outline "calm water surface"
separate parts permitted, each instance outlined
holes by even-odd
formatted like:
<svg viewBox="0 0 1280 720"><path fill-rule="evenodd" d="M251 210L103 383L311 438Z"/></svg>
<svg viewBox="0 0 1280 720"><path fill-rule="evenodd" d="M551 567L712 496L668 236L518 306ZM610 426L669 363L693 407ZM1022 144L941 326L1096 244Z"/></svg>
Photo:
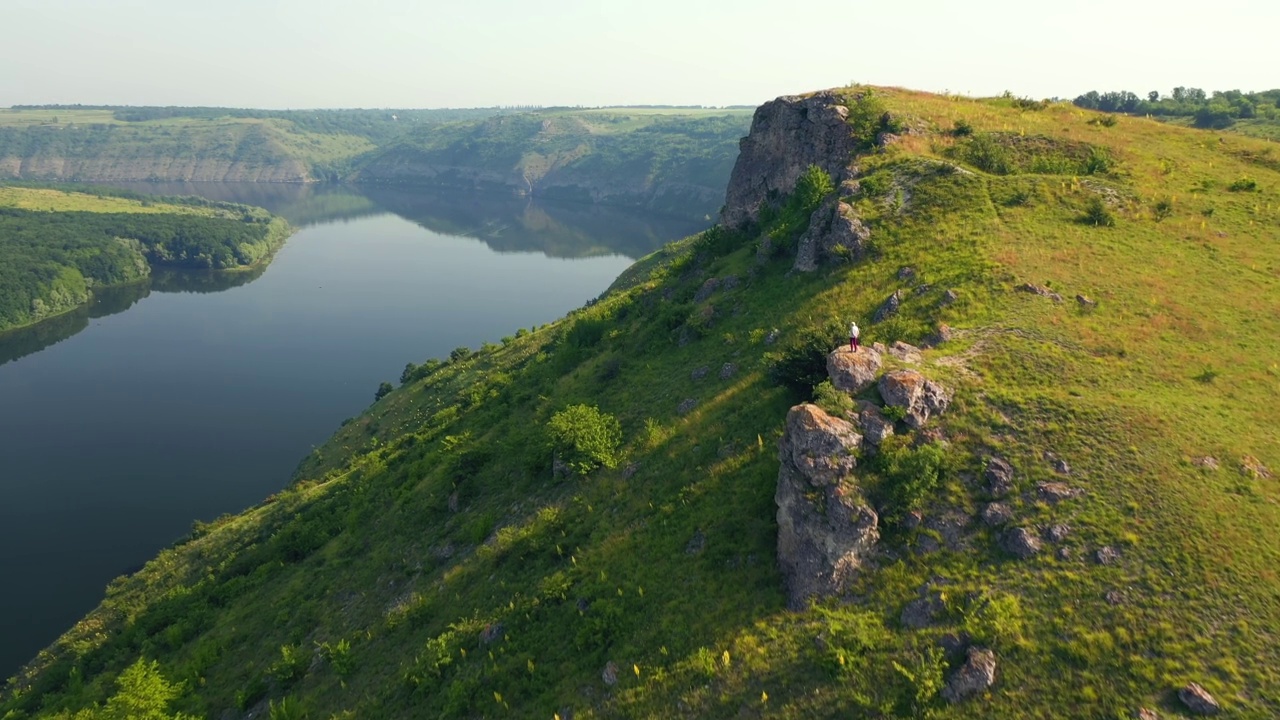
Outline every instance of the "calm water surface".
<svg viewBox="0 0 1280 720"><path fill-rule="evenodd" d="M518 199L396 191L365 193L321 187L149 186L147 191L253 202L267 206L301 227L263 272L236 275L159 273L150 284L103 293L96 306L32 329L0 336L0 676L5 678L99 602L107 581L137 566L189 530L193 521L244 509L284 486L298 461L342 422L367 407L380 380L396 381L404 366L554 319L603 291L634 258L700 229L698 225L585 206L546 207Z"/></svg>

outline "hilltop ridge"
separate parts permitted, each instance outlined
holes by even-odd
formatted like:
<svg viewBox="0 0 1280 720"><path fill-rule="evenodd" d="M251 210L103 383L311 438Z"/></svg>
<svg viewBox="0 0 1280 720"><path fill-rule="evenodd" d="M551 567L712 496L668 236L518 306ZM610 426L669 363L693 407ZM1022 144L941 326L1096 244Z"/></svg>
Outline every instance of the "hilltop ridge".
<svg viewBox="0 0 1280 720"><path fill-rule="evenodd" d="M1280 418L1280 177L1271 143L1047 104L937 96L893 88L852 87L778 99L757 109L729 181L721 225L639 260L606 293L556 323L407 367L399 385L301 462L289 487L247 512L204 523L137 573L113 582L102 605L19 673L0 695L0 718L85 717L130 699L139 676L170 691L155 707L207 717L1008 717L1187 717L1217 708L1223 717L1266 718L1280 714L1280 605L1277 600ZM865 350L848 353L848 321L864 327Z"/></svg>

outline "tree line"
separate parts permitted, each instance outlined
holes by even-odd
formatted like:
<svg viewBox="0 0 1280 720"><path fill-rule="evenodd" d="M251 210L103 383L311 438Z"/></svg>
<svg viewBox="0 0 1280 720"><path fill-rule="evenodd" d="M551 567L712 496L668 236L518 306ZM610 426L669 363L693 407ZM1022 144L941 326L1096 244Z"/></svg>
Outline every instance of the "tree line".
<svg viewBox="0 0 1280 720"><path fill-rule="evenodd" d="M1169 117L1191 117L1196 127L1218 129L1228 128L1238 120L1259 119L1280 121L1280 89L1248 93L1237 90L1207 92L1201 88L1176 87L1166 96L1154 90L1141 97L1130 91L1099 92L1095 90L1076 97L1073 102L1078 107L1106 112L1136 114Z"/></svg>

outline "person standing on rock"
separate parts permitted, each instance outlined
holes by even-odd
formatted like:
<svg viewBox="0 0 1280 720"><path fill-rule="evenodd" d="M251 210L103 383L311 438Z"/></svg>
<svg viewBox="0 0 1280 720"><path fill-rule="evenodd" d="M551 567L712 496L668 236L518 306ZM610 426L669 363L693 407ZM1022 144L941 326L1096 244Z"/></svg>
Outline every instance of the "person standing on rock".
<svg viewBox="0 0 1280 720"><path fill-rule="evenodd" d="M850 344L851 352L858 352L858 345L860 338L860 330L855 322L851 322L850 329Z"/></svg>

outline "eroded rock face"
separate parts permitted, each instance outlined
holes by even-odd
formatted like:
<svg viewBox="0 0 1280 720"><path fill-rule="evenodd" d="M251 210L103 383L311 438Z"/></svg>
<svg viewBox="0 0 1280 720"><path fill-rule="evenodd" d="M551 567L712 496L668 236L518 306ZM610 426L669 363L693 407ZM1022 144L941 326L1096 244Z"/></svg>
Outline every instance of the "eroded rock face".
<svg viewBox="0 0 1280 720"><path fill-rule="evenodd" d="M905 422L912 427L918 429L924 426L930 417L943 413L949 405L953 394L951 390L913 370L902 370L887 373L879 379L879 390L885 404L900 407L906 410Z"/></svg>
<svg viewBox="0 0 1280 720"><path fill-rule="evenodd" d="M816 165L831 175L838 184L845 179L846 169L856 148L856 142L846 121L848 110L832 92L822 92L807 97L785 96L764 104L755 111L749 135L740 141L740 152L728 184L721 220L728 228L739 228L757 220L762 206L779 201L793 193L800 175L811 165Z"/></svg>
<svg viewBox="0 0 1280 720"><path fill-rule="evenodd" d="M775 497L778 526L778 559L787 587L789 607L802 609L810 598L840 594L878 540L878 518L875 512L861 501L849 478L857 463L852 453L862 440L852 424L829 415L815 405L803 404L793 407L788 414L785 432L780 444L781 464Z"/></svg>
<svg viewBox="0 0 1280 720"><path fill-rule="evenodd" d="M800 272L812 272L821 265L852 261L860 258L865 254L866 244L871 235L869 230L848 204L842 202L833 194L812 213L808 228L799 240L793 269Z"/></svg>
<svg viewBox="0 0 1280 720"><path fill-rule="evenodd" d="M838 390L852 394L860 393L875 384L882 365L882 355L874 348L862 347L855 354L845 344L827 355L827 372L833 386Z"/></svg>
<svg viewBox="0 0 1280 720"><path fill-rule="evenodd" d="M941 693L942 697L950 703L957 703L981 694L991 687L995 682L996 658L991 650L972 646L967 652L966 662L951 676Z"/></svg>

